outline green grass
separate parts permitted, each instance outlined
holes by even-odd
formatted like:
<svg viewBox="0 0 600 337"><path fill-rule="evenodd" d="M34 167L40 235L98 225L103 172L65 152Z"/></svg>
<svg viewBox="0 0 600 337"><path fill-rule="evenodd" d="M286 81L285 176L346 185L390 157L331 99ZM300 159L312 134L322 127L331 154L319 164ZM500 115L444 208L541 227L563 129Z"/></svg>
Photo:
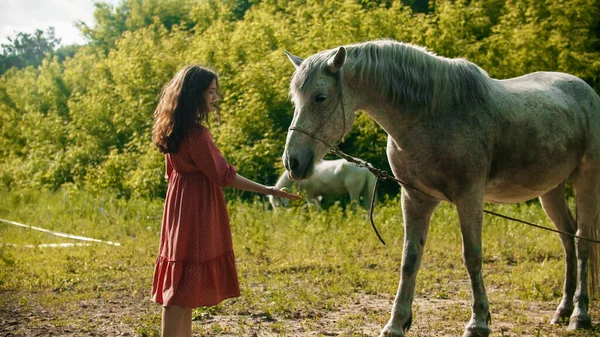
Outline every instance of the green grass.
<svg viewBox="0 0 600 337"><path fill-rule="evenodd" d="M257 331L256 320L271 321L269 334L286 336L291 328L278 319L299 319L307 332L316 329L314 321L321 316L357 302L365 295L394 296L398 285L403 237L402 215L398 200L389 200L377 207L375 221L387 245L381 245L369 224L366 211L359 209L355 214L335 204L323 213L300 207L270 211L258 197L254 202L229 202L229 209L242 296L210 308L199 308L194 311L195 321L204 323L194 328L198 335L226 333L230 326L210 319L216 315L228 315L234 318L240 336ZM80 303L87 301L115 301L125 296L148 302L149 314L142 320L124 315L123 320L133 325L139 336L158 336L160 314L148 300L158 243L163 200L127 200L106 196L94 196L78 190L64 190L56 193L16 192L3 191L0 200L0 218L66 233L119 242L121 247L97 243L84 247L56 248L25 248L21 246L57 242L75 242L0 222L0 292L9 294L23 307L36 305L68 311L77 309ZM508 301L531 301L557 303L561 297L564 266L562 248L556 234L486 215L484 219L484 276L489 296L501 321L519 322L519 317L504 317L501 311ZM461 255L461 240L456 211L452 205L442 204L434 213L417 287L417 297L470 302L471 293ZM366 311L341 315L335 326L340 329L350 329L347 336L362 336L361 327L369 323L382 328L389 314ZM539 205L489 205L486 209L552 227ZM470 315L470 303L443 313L445 320L454 320L463 327ZM85 320L57 321L53 324L75 324L85 332ZM592 302L592 318L597 321L599 312L597 300ZM518 327L534 335L533 327ZM433 322L430 329L437 329Z"/></svg>

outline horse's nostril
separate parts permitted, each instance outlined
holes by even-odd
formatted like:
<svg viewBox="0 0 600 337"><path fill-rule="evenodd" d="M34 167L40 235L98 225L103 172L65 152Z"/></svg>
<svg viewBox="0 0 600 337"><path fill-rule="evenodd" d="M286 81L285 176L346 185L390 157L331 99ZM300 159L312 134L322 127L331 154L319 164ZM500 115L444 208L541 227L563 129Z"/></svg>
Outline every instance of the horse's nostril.
<svg viewBox="0 0 600 337"><path fill-rule="evenodd" d="M289 168L292 172L293 171L297 170L299 166L299 162L298 160L294 158L290 158L289 163Z"/></svg>

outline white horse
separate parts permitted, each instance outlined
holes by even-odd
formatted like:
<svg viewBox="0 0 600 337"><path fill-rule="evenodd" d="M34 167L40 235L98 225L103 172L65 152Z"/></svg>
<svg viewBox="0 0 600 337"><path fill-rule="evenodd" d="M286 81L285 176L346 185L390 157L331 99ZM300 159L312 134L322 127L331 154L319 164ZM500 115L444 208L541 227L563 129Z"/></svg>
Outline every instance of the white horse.
<svg viewBox="0 0 600 337"><path fill-rule="evenodd" d="M384 39L319 52L305 60L287 53L296 70L291 81L291 95L295 110L282 159L293 180L302 180L311 176L315 165L330 148L351 130L355 111L363 110L388 133L387 157L395 177L403 182L402 204L405 233L400 282L389 320L380 336L405 336L412 322L412 307L417 277L428 232L431 215L441 200L453 203L457 208L463 240L463 256L472 287L472 316L465 328L464 337L489 336L491 316L482 273L482 227L484 202L516 203L540 197L543 208L559 230L566 257L566 267L563 297L551 322L560 323L569 318L569 329L592 328L588 310L588 262L592 267L592 290L598 287L597 251L590 241L573 238L572 234L585 238L598 237L600 206L600 98L589 85L575 76L554 72L538 72L507 80L492 79L478 66L465 60L439 57L419 47ZM571 180L576 192L576 218L571 214L564 197L566 179Z"/></svg>
<svg viewBox="0 0 600 337"><path fill-rule="evenodd" d="M376 180L375 176L366 168L357 166L342 159L337 160L322 160L315 164L314 173L310 178L303 180L298 183L300 189L306 193L307 201L321 209L319 197L349 194L353 208L362 201L362 206L368 210ZM275 186L280 189L284 187L290 188L294 183L288 176L288 172L286 169L280 177ZM281 204L288 205L288 200L269 196L269 201L274 209Z"/></svg>

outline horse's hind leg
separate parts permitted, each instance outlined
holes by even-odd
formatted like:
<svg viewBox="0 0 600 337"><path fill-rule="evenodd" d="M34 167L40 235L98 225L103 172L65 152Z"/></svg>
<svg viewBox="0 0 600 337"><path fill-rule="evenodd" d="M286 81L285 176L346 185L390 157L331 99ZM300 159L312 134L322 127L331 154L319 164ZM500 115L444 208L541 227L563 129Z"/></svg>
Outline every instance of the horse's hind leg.
<svg viewBox="0 0 600 337"><path fill-rule="evenodd" d="M364 181L359 180L355 179L349 179L349 178L345 180L345 185L348 191L350 198L351 207L353 212L357 211L356 210L357 205L359 205L360 201L360 196L365 184Z"/></svg>
<svg viewBox="0 0 600 337"><path fill-rule="evenodd" d="M577 235L586 238L592 238L593 228L598 225L598 221L600 196L600 170L593 168L581 168L577 174L573 177L573 182L576 192L576 201ZM571 316L568 329L589 329L592 327L590 318L588 312L589 299L588 288L588 267L590 259L590 255L592 247L589 241L579 239L575 239L577 258L577 285L574 296L574 310Z"/></svg>
<svg viewBox="0 0 600 337"><path fill-rule="evenodd" d="M373 174L369 172L365 172L366 178L365 176L365 181L364 186L361 192L361 195L363 199L363 207L367 210L369 210L371 205L371 200L375 204L377 201L376 194L374 200L372 200L373 196L373 193L376 193L375 189L377 180Z"/></svg>
<svg viewBox="0 0 600 337"><path fill-rule="evenodd" d="M400 283L393 305L390 319L381 332L380 337L386 336L403 337L410 327L412 323L412 306L416 283L417 274L422 260L422 256L429 228L430 218L435 208L440 203L436 200L432 200L419 192L411 191L410 193L402 188L402 206L405 230Z"/></svg>
<svg viewBox="0 0 600 337"><path fill-rule="evenodd" d="M563 290L563 297L550 323L553 324L566 324L574 309L573 300L577 284L577 257L575 249L575 241L573 237L565 234L559 234L561 242L563 246L566 258L565 278ZM559 184L559 186L540 197L543 208L545 212L553 222L558 230L572 234L575 234L576 228L576 224L571 212L568 207L565 199L564 192L565 183Z"/></svg>
<svg viewBox="0 0 600 337"><path fill-rule="evenodd" d="M307 205L314 205L318 211L320 211L322 210L321 203L319 199L319 196L309 193L307 193Z"/></svg>

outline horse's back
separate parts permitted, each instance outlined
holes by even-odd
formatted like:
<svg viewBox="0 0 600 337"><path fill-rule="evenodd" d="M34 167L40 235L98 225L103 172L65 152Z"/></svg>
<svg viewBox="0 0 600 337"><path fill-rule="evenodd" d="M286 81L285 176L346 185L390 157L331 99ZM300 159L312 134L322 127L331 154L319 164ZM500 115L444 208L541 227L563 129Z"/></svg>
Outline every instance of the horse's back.
<svg viewBox="0 0 600 337"><path fill-rule="evenodd" d="M596 157L600 161L600 97L585 81L573 75L559 72L537 72L510 79L498 81L507 95L499 95L494 104L500 107L507 107L506 111L500 111L513 119L513 126L519 126L539 134L546 132L553 134L560 133L568 133L574 138L581 138L585 143L586 148L583 154ZM522 122L527 125L520 125L516 122Z"/></svg>
<svg viewBox="0 0 600 337"><path fill-rule="evenodd" d="M346 183L348 178L352 179L353 175L352 168L347 165L353 165L342 159L337 160L321 160L320 162L316 163L312 175L308 178L300 182L301 187L311 194L318 195L338 195L348 193L348 188Z"/></svg>
<svg viewBox="0 0 600 337"><path fill-rule="evenodd" d="M560 104L564 102L578 102L582 111L586 111L590 113L599 114L600 102L600 98L596 92L585 81L578 77L570 74L558 72L535 72L522 76L498 81L503 88L512 95L517 94L521 94L530 95L534 97L545 98L545 101L550 104ZM572 109L574 105L571 105L567 108Z"/></svg>
<svg viewBox="0 0 600 337"><path fill-rule="evenodd" d="M593 163L600 163L600 99L590 86L577 77L568 74L555 72L537 72L512 79L496 81L497 86L493 88L488 103L489 107L493 107L491 122L494 137L490 170L486 186L486 199L491 201L514 202L538 196L553 188L566 179L586 161Z"/></svg>
<svg viewBox="0 0 600 337"><path fill-rule="evenodd" d="M360 191L366 183L370 173L367 168L360 167L343 159L336 160L323 160L315 164L314 172L312 176L300 183L303 188L309 190L313 193L319 195L335 195L344 194L356 190Z"/></svg>

